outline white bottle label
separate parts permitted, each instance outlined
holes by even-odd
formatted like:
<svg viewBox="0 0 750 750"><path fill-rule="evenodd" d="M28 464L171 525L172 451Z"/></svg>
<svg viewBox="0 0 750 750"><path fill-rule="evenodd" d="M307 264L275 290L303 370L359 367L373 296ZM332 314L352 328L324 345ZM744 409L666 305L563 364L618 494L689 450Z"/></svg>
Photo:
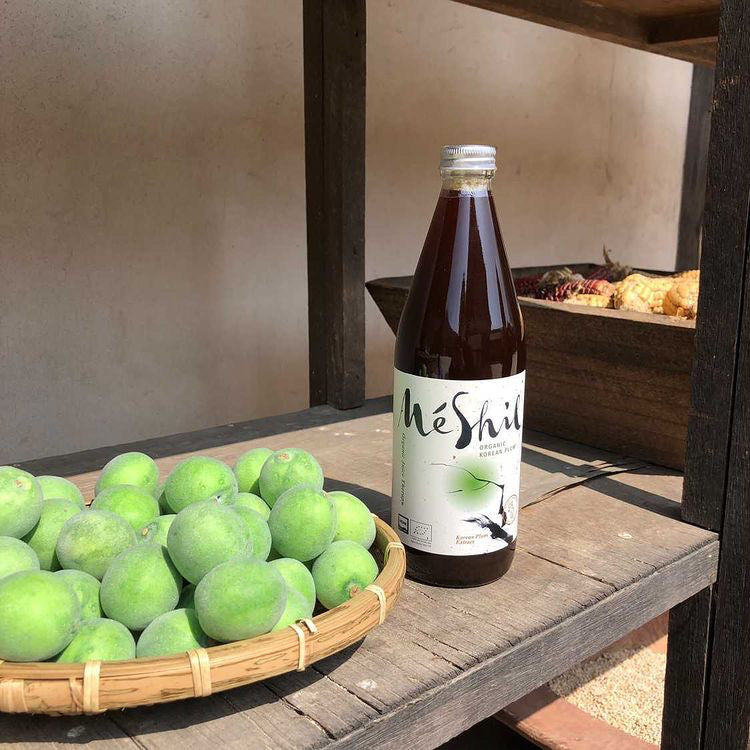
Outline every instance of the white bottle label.
<svg viewBox="0 0 750 750"><path fill-rule="evenodd" d="M445 555L462 556L493 552L509 545L517 536L519 502L525 372L505 378L465 381L428 378L411 375L395 369L394 400L392 522L403 542L412 548Z"/></svg>

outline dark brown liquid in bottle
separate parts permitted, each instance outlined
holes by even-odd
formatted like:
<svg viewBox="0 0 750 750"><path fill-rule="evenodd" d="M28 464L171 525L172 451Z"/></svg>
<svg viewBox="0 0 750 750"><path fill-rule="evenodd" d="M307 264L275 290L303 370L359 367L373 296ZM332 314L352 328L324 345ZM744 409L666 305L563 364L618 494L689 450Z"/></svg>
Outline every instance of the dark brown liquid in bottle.
<svg viewBox="0 0 750 750"><path fill-rule="evenodd" d="M471 193L444 188L441 192L416 270L400 323L396 340L395 367L408 374L440 379L469 380L509 377L525 370L526 358L523 323L496 215L492 194L484 188ZM514 542L509 546L490 553L464 556L442 555L407 547L407 572L411 577L424 582L446 586L465 587L488 583L502 576L510 566L516 549Z"/></svg>

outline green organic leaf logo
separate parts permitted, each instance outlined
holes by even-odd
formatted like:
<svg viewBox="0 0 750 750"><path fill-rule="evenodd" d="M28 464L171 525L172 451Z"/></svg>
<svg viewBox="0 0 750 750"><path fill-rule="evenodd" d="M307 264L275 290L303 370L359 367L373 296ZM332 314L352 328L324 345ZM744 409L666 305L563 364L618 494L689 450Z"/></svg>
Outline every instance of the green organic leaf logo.
<svg viewBox="0 0 750 750"><path fill-rule="evenodd" d="M475 461L469 464L459 465L440 463L432 465L447 469L444 488L448 501L456 507L466 511L484 510L493 513L498 513L502 512L504 493L504 486L495 475L496 470L494 464L487 462Z"/></svg>

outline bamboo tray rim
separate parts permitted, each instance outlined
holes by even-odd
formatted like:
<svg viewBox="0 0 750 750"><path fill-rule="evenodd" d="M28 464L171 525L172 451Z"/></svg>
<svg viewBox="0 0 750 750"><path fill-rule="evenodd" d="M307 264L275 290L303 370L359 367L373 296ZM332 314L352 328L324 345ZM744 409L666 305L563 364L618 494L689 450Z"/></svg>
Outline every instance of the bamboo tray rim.
<svg viewBox="0 0 750 750"><path fill-rule="evenodd" d="M376 529L375 547L383 554L384 563L374 583L340 606L275 632L240 641L203 648L165 657L68 664L45 662L0 662L0 711L13 713L82 714L101 713L109 709L140 706L208 695L231 688L249 684L294 670L303 671L308 665L342 650L360 640L383 621L392 610L400 594L406 570L405 550L397 533L373 513Z"/></svg>

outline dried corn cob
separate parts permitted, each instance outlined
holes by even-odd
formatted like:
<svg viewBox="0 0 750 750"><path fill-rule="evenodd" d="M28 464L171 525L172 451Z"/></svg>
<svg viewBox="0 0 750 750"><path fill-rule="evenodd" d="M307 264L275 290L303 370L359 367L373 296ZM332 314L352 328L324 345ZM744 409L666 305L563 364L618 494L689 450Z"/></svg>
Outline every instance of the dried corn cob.
<svg viewBox="0 0 750 750"><path fill-rule="evenodd" d="M564 268L547 272L542 276L535 296L540 299L544 299L556 301L562 301L578 291L578 287L583 281L583 277L579 274L574 274L568 266Z"/></svg>
<svg viewBox="0 0 750 750"><path fill-rule="evenodd" d="M597 279L587 278L581 284L579 294L590 295L603 295L609 297L613 295L616 287L605 279Z"/></svg>
<svg viewBox="0 0 750 750"><path fill-rule="evenodd" d="M632 287L626 287L628 288L618 289L613 296L613 308L625 311L644 312L648 313L652 312L649 301L639 294L640 290L636 290Z"/></svg>
<svg viewBox="0 0 750 750"><path fill-rule="evenodd" d="M649 277L639 274L632 274L617 284L613 299L615 309L630 311L663 313L663 301L669 289L674 283L674 279L667 277Z"/></svg>
<svg viewBox="0 0 750 750"><path fill-rule="evenodd" d="M623 281L618 282L618 286L634 284L642 284L654 289L664 289L668 290L675 282L674 276L648 276L638 273L634 273L627 276Z"/></svg>
<svg viewBox="0 0 750 750"><path fill-rule="evenodd" d="M674 278L679 279L691 279L699 281L700 277L700 270L696 269L682 272L675 274Z"/></svg>
<svg viewBox="0 0 750 750"><path fill-rule="evenodd" d="M687 278L688 279L679 280L670 288L665 297L663 303L663 310L665 314L684 318L693 319L697 316L699 285L697 279Z"/></svg>
<svg viewBox="0 0 750 750"><path fill-rule="evenodd" d="M536 298L560 302L566 300L573 295L579 293L583 282L580 280L576 280L558 284L553 286L549 286L540 287L537 291Z"/></svg>
<svg viewBox="0 0 750 750"><path fill-rule="evenodd" d="M533 276L529 276L519 277L514 280L515 289L518 296L534 296L542 278L542 275L535 275Z"/></svg>
<svg viewBox="0 0 750 750"><path fill-rule="evenodd" d="M581 294L579 293L572 296L564 301L564 304L574 304L583 305L600 308L608 308L612 306L612 299L611 295L595 294Z"/></svg>

